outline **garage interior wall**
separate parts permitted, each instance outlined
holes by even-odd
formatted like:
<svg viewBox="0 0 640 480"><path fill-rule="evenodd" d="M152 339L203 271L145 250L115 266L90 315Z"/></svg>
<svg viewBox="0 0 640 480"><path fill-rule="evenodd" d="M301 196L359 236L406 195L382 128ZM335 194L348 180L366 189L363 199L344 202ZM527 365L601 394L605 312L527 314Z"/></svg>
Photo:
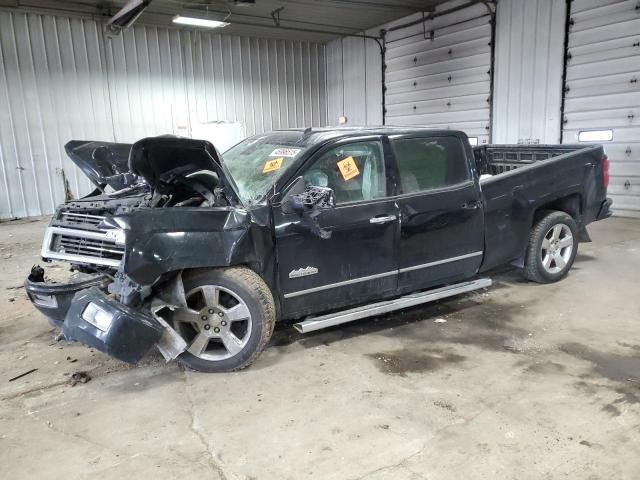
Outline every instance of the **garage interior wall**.
<svg viewBox="0 0 640 480"><path fill-rule="evenodd" d="M348 125L382 125L382 74L381 53L378 44L372 39L353 37L347 37L326 43L327 69L327 92L328 97L327 112L328 125L338 125L340 116L346 116ZM376 36L380 33L379 28L364 32L369 35Z"/></svg>
<svg viewBox="0 0 640 480"><path fill-rule="evenodd" d="M386 82L387 90L385 123L392 125L424 125L436 128L447 128L463 130L471 137L475 137L480 144L489 142L490 124L491 33L491 17L488 7L481 3L471 5L463 0L452 0L436 7L433 18L423 19L422 14L415 14L389 24L386 39ZM399 27L411 22L416 24Z"/></svg>
<svg viewBox="0 0 640 480"><path fill-rule="evenodd" d="M611 132L611 140L602 142L611 163L608 193L613 200L613 214L640 218L640 5L637 1L585 0L574 0L571 5L568 40L563 127L563 143L577 143L580 132L597 130Z"/></svg>
<svg viewBox="0 0 640 480"><path fill-rule="evenodd" d="M67 189L75 198L91 191L90 183L65 154L63 145L71 139L131 142L144 137L166 133L210 138L223 151L234 140L274 128L318 126L327 124L326 72L325 45L296 41L238 37L176 29L136 26L113 38L104 37L101 23L91 19L2 11L0 15L0 168L0 218L26 217L53 213L56 205L63 201Z"/></svg>
<svg viewBox="0 0 640 480"><path fill-rule="evenodd" d="M494 88L493 102L492 143L560 143L560 116L562 100L562 83L566 10L566 2L562 0L500 0L497 9Z"/></svg>
<svg viewBox="0 0 640 480"><path fill-rule="evenodd" d="M435 13L440 15L421 23L422 14L414 14L367 31L369 35L380 35L380 30L394 28L409 22L420 21L414 25L388 32L386 36L386 108L385 123L391 125L425 125L437 128L458 128L486 143L489 137L490 117L491 29L489 12L483 3L469 6L466 0L452 0L436 7ZM382 83L380 50L374 41L355 38L346 38L327 43L327 64L328 117L331 124L336 124L339 116L346 115L349 125L378 125L382 123Z"/></svg>

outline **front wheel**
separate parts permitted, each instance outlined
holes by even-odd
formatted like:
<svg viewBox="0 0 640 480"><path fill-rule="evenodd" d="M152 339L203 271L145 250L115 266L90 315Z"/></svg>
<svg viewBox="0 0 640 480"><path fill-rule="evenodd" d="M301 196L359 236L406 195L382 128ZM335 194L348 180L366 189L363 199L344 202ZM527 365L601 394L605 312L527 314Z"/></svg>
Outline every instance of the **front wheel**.
<svg viewBox="0 0 640 480"><path fill-rule="evenodd" d="M256 273L247 268L233 267L233 268L197 271L184 275L183 280L187 308L177 308L172 311L167 319L187 343L187 349L178 358L179 362L194 370L204 372L223 372L239 370L248 367L259 356L271 337L275 323L275 307L273 297L267 285Z"/></svg>
<svg viewBox="0 0 640 480"><path fill-rule="evenodd" d="M527 279L540 283L550 283L562 279L572 267L578 248L577 227L575 222L571 216L563 212L557 211L550 211L540 219L536 223L531 231L526 256L524 274Z"/></svg>

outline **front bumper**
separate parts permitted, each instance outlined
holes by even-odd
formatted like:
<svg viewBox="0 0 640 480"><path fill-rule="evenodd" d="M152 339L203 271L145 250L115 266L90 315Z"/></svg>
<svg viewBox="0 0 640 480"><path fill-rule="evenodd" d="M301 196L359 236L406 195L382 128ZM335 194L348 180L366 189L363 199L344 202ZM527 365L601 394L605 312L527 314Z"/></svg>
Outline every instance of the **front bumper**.
<svg viewBox="0 0 640 480"><path fill-rule="evenodd" d="M34 276L33 272L25 281L24 285L26 292L32 303L38 310L48 318L52 326L61 327L65 319L75 294L90 287L99 286L103 280L103 276L99 275L90 276L67 283L45 283L43 276L44 274L43 270L40 280L32 280Z"/></svg>
<svg viewBox="0 0 640 480"><path fill-rule="evenodd" d="M79 283L59 284L51 284L29 280L25 281L25 288L34 306L50 319L51 323L62 328L66 339L80 342L125 362L136 363L161 339L164 328L149 312L142 310L135 310L106 295L98 286L103 279L96 277ZM99 312L103 321L98 322L89 315L88 311Z"/></svg>

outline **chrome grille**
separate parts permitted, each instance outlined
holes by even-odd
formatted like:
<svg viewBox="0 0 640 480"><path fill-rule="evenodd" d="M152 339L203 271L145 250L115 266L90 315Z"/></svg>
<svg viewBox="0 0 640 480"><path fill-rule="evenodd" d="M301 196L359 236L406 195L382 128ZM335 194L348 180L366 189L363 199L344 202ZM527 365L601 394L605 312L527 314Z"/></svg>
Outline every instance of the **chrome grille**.
<svg viewBox="0 0 640 480"><path fill-rule="evenodd" d="M81 213L70 211L65 211L60 214L60 219L68 224L83 226L88 225L93 226L97 226L104 220L104 216Z"/></svg>
<svg viewBox="0 0 640 480"><path fill-rule="evenodd" d="M117 244L103 232L96 231L79 230L53 226L46 230L42 251L42 257L48 258L100 265L117 266L121 263L124 255L124 246Z"/></svg>
<svg viewBox="0 0 640 480"><path fill-rule="evenodd" d="M77 255L98 256L104 258L114 258L121 259L124 252L124 248L117 246L114 241L98 240L57 234L53 236L52 249L57 252Z"/></svg>

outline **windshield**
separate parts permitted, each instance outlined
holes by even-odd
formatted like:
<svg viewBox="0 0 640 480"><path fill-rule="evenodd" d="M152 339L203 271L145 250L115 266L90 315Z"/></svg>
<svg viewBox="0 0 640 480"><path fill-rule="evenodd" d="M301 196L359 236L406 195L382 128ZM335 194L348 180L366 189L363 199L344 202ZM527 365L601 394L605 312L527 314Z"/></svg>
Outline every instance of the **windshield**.
<svg viewBox="0 0 640 480"><path fill-rule="evenodd" d="M232 177L237 187L240 198L243 203L250 204L262 198L281 175L306 151L309 146L302 131L283 131L250 137L225 152L222 156L225 168Z"/></svg>

